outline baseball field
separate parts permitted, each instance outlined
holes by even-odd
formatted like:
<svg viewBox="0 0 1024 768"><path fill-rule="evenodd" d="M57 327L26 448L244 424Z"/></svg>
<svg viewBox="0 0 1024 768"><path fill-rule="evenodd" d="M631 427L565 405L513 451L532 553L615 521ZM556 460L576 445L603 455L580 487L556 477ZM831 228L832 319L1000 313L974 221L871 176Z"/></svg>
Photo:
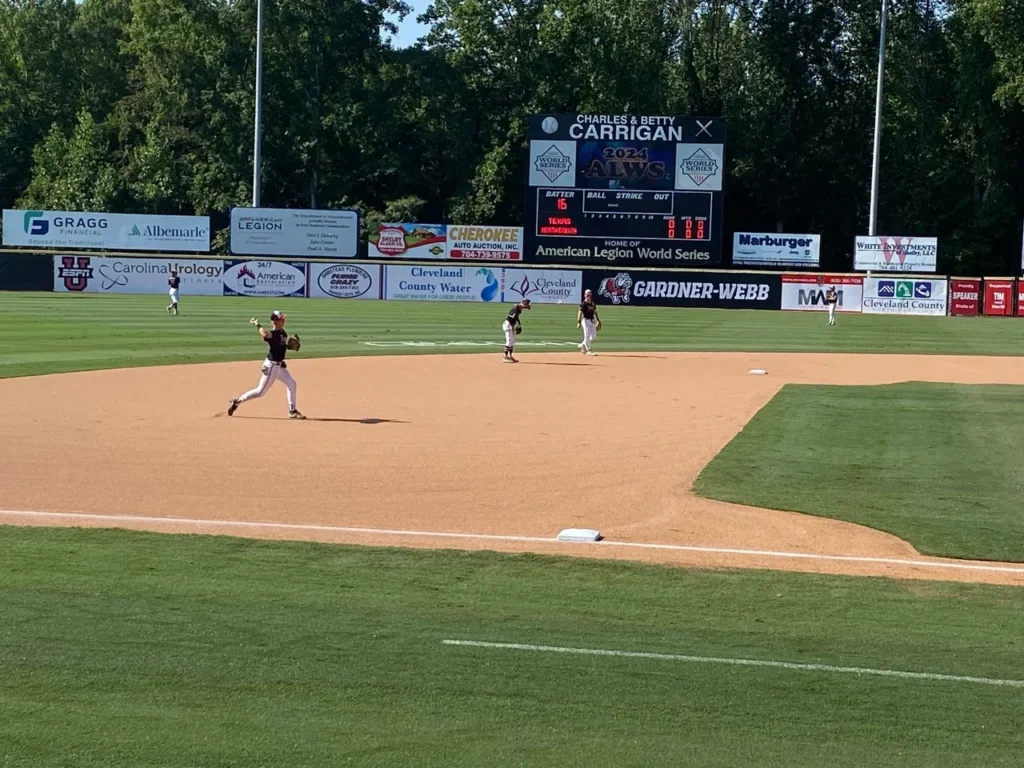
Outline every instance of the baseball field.
<svg viewBox="0 0 1024 768"><path fill-rule="evenodd" d="M162 297L1 294L0 303L0 670L0 766L1019 766L1024 752L1024 481L1020 471L1024 450L1024 322L999 318L922 318L843 315L831 329L820 314L603 307L597 358L576 353L575 307L539 306L524 315L518 366L500 362L502 305L184 298L181 317L167 317ZM281 308L304 345L289 363L307 421L288 420L283 386L225 416L227 401L256 384L265 347L246 321ZM599 529L601 543L565 543L554 537L568 526Z"/></svg>

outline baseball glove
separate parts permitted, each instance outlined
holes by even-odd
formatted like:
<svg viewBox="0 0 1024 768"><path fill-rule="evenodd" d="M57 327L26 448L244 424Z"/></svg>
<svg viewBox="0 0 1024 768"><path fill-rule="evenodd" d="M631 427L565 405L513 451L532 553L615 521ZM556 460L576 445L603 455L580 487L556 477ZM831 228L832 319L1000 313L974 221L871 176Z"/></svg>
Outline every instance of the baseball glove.
<svg viewBox="0 0 1024 768"><path fill-rule="evenodd" d="M600 320L598 320L595 328L598 331L600 331L602 327L602 324Z"/></svg>
<svg viewBox="0 0 1024 768"><path fill-rule="evenodd" d="M287 348L292 351L298 351L301 347L301 341L299 336L297 334L289 336L287 343Z"/></svg>
<svg viewBox="0 0 1024 768"><path fill-rule="evenodd" d="M520 335L522 332L522 327L519 323L514 327L514 331L516 335Z"/></svg>

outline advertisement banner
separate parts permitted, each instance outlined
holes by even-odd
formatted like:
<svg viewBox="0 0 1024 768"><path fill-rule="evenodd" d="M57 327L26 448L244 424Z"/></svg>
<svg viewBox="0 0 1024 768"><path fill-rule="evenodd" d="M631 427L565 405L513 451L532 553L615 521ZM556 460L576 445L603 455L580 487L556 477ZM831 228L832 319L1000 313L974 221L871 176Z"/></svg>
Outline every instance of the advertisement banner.
<svg viewBox="0 0 1024 768"><path fill-rule="evenodd" d="M855 241L855 269L873 271L933 272L937 270L937 238L894 236L858 236Z"/></svg>
<svg viewBox="0 0 1024 768"><path fill-rule="evenodd" d="M384 298L390 300L436 301L457 302L492 302L500 299L500 270L480 267L416 266L389 266L384 267Z"/></svg>
<svg viewBox="0 0 1024 768"><path fill-rule="evenodd" d="M225 266L221 260L191 259L120 258L94 256L53 255L53 290L57 292L111 293L134 294L166 294L169 289L168 279L171 269L177 270L181 295L222 295L222 274Z"/></svg>
<svg viewBox="0 0 1024 768"><path fill-rule="evenodd" d="M447 257L451 259L476 260L514 261L523 261L523 229L519 227L493 227L450 225L447 232Z"/></svg>
<svg viewBox="0 0 1024 768"><path fill-rule="evenodd" d="M210 252L210 218L203 216L185 216L27 210L15 210L3 209L3 245L43 248L78 248L123 250Z"/></svg>
<svg viewBox="0 0 1024 768"><path fill-rule="evenodd" d="M820 259L820 235L797 235L766 233L744 233L736 232L733 241L733 265L739 266L818 268Z"/></svg>
<svg viewBox="0 0 1024 768"><path fill-rule="evenodd" d="M985 279L984 284L984 292L985 296L984 311L985 316L1012 316L1014 305L1014 281L1010 279Z"/></svg>
<svg viewBox="0 0 1024 768"><path fill-rule="evenodd" d="M952 279L950 285L949 314L955 316L975 316L980 313L981 305L980 297L981 293L981 281L972 279Z"/></svg>
<svg viewBox="0 0 1024 768"><path fill-rule="evenodd" d="M280 209L235 207L231 211L230 251L235 254L277 256L304 256L314 258L353 258L358 256L359 230L359 213L353 210Z"/></svg>
<svg viewBox="0 0 1024 768"><path fill-rule="evenodd" d="M381 298L381 265L366 265L344 264L334 265L317 263L308 265L309 279L309 298L330 298L376 300Z"/></svg>
<svg viewBox="0 0 1024 768"><path fill-rule="evenodd" d="M945 315L947 308L947 283L945 279L911 279L865 278L863 292L863 312L869 314L933 315Z"/></svg>
<svg viewBox="0 0 1024 768"><path fill-rule="evenodd" d="M389 259L432 260L445 259L447 255L447 225L441 225L410 223L398 223L396 224L379 224L377 233L369 235L368 256L372 259Z"/></svg>
<svg viewBox="0 0 1024 768"><path fill-rule="evenodd" d="M827 312L826 293L829 287L834 287L838 295L837 312L862 312L863 288L863 278L858 276L818 275L782 275L782 301L781 306L782 310L817 311Z"/></svg>
<svg viewBox="0 0 1024 768"><path fill-rule="evenodd" d="M289 297L306 297L306 264L275 261L228 261L224 263L223 284L224 296Z"/></svg>
<svg viewBox="0 0 1024 768"><path fill-rule="evenodd" d="M782 281L780 275L715 272L681 273L650 271L627 271L589 270L583 273L583 287L592 290L597 303L617 305L695 307L729 309L754 309L777 310L781 308Z"/></svg>
<svg viewBox="0 0 1024 768"><path fill-rule="evenodd" d="M533 303L578 304L582 299L582 271L577 271L538 269L506 268L502 270L501 287L502 302L516 302L523 298L529 298Z"/></svg>

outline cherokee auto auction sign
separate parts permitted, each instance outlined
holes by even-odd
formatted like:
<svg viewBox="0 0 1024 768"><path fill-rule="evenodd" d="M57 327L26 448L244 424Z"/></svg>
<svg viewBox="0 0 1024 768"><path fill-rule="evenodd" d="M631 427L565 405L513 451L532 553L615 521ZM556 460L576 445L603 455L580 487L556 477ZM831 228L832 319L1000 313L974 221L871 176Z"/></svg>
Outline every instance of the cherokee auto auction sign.
<svg viewBox="0 0 1024 768"><path fill-rule="evenodd" d="M203 216L187 216L27 210L14 210L4 209L2 245L45 248L165 251L206 252L210 250L210 218Z"/></svg>
<svg viewBox="0 0 1024 768"><path fill-rule="evenodd" d="M855 269L873 271L933 272L937 270L937 238L894 236L858 236L855 241Z"/></svg>
<svg viewBox="0 0 1024 768"><path fill-rule="evenodd" d="M643 267L717 266L721 258L726 119L679 116L566 114L536 114L529 117L524 230L524 261L537 264Z"/></svg>
<svg viewBox="0 0 1024 768"><path fill-rule="evenodd" d="M448 259L468 260L522 261L523 247L523 231L521 227L477 226L449 225L447 231L447 255Z"/></svg>
<svg viewBox="0 0 1024 768"><path fill-rule="evenodd" d="M601 304L732 309L753 309L776 310L781 309L782 280L780 275L747 273L711 272L693 272L689 273L630 270L603 271L599 270L588 270L583 273L583 288L592 290L596 301Z"/></svg>

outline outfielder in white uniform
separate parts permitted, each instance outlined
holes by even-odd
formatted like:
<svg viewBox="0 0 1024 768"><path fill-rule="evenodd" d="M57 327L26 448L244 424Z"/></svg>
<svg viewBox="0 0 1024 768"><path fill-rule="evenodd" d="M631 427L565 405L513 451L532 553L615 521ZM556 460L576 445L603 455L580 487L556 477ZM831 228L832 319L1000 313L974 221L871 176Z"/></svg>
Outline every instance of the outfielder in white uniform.
<svg viewBox="0 0 1024 768"><path fill-rule="evenodd" d="M288 370L285 358L286 352L289 347L289 337L284 328L286 316L277 310L271 314L273 330L267 331L260 324L256 318L251 318L250 323L256 326L261 337L268 345L268 355L261 368L262 375L259 384L253 389L230 401L226 415L232 416L242 402L252 399L262 397L278 379L287 386L287 399L289 407L289 419L305 419L306 417L297 410L296 397L297 383Z"/></svg>
<svg viewBox="0 0 1024 768"><path fill-rule="evenodd" d="M581 352L588 355L595 355L590 346L596 339L597 333L601 326L601 322L593 298L592 291L588 289L584 294L584 298L578 309L577 320L577 328L583 328L583 342L577 346Z"/></svg>
<svg viewBox="0 0 1024 768"><path fill-rule="evenodd" d="M171 269L168 281L169 289L170 304L167 308L168 314L178 315L179 290L180 280L176 270Z"/></svg>
<svg viewBox="0 0 1024 768"><path fill-rule="evenodd" d="M831 326L835 325L835 317L838 300L838 294L834 286L829 286L825 298L828 309L829 320L827 324Z"/></svg>

